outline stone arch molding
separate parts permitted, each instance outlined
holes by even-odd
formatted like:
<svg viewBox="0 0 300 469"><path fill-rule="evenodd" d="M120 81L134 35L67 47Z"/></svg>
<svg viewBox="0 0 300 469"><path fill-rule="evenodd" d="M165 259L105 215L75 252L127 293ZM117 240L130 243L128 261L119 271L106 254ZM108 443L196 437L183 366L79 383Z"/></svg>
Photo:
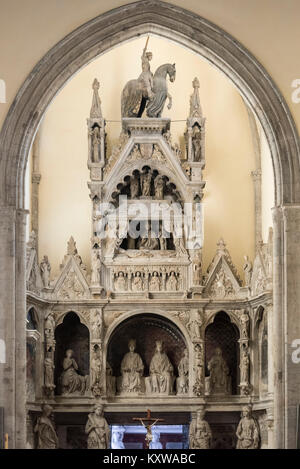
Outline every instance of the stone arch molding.
<svg viewBox="0 0 300 469"><path fill-rule="evenodd" d="M193 13L174 5L156 0L142 0L107 12L84 24L68 35L53 47L34 68L21 87L10 108L2 129L0 139L0 166L1 181L0 204L24 208L24 177L26 162L31 144L43 115L55 95L72 76L76 72L92 60L120 43L143 34L152 33L171 40L201 55L220 69L232 80L260 121L266 134L271 151L275 177L275 196L276 204L287 203L296 203L300 201L300 151L299 138L294 121L286 103L280 92L264 68L240 43L219 27Z"/></svg>
<svg viewBox="0 0 300 469"><path fill-rule="evenodd" d="M117 317L108 327L105 334L103 345L103 349L106 355L107 348L115 330L125 321L130 318L136 317L144 315L155 315L161 318L166 320L175 325L183 337L189 352L189 354L192 353L192 343L190 337L186 328L176 316L168 312L160 310L151 311L143 310L131 310Z"/></svg>

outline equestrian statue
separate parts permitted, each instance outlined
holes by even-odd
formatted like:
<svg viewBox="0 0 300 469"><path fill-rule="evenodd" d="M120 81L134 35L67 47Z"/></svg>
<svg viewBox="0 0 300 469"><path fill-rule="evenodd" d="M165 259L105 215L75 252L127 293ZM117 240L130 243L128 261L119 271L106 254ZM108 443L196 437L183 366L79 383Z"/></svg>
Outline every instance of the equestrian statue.
<svg viewBox="0 0 300 469"><path fill-rule="evenodd" d="M131 118L141 117L145 109L148 117L152 118L161 117L161 116L167 97L169 101L167 107L171 110L172 102L172 97L168 92L166 79L168 75L171 82L174 82L176 74L175 64L165 64L158 67L154 75L151 73L150 62L152 58L152 53L147 51L147 47L149 39L148 36L142 56L142 72L138 78L128 81L122 92L121 105L121 112L122 118L127 117L133 117Z"/></svg>

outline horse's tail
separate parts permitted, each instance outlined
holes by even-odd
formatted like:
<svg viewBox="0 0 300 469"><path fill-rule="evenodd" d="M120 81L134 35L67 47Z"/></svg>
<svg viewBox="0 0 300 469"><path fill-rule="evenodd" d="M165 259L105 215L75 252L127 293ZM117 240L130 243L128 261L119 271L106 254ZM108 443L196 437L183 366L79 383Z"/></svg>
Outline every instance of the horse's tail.
<svg viewBox="0 0 300 469"><path fill-rule="evenodd" d="M142 97L142 92L138 84L138 80L130 80L125 86L122 92L121 101L121 117L137 117Z"/></svg>

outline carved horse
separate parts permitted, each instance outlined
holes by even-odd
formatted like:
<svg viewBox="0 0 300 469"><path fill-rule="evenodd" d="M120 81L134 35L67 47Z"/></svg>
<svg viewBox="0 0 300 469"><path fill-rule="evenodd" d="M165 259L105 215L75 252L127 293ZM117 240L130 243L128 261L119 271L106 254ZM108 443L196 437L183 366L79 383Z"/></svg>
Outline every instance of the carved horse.
<svg viewBox="0 0 300 469"><path fill-rule="evenodd" d="M167 108L171 110L172 102L172 96L168 93L167 82L167 74L171 82L174 82L176 74L175 64L164 64L157 68L153 78L153 96L149 98L147 91L143 85L143 83L140 79L131 80L126 84L122 92L121 105L121 113L122 117L141 117L146 106L146 112L148 117L161 117L161 116L167 97L169 101Z"/></svg>

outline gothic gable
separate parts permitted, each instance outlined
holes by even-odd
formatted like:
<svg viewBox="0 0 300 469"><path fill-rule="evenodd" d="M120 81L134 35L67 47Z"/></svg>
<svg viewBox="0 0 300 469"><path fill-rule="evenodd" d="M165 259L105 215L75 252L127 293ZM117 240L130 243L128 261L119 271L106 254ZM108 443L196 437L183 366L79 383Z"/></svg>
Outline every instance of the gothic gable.
<svg viewBox="0 0 300 469"><path fill-rule="evenodd" d="M229 253L223 240L221 239L218 244L217 252L208 270L207 278L206 278L204 290L204 294L219 299L230 299L239 295L241 284L241 282L237 273L236 269L233 264Z"/></svg>

